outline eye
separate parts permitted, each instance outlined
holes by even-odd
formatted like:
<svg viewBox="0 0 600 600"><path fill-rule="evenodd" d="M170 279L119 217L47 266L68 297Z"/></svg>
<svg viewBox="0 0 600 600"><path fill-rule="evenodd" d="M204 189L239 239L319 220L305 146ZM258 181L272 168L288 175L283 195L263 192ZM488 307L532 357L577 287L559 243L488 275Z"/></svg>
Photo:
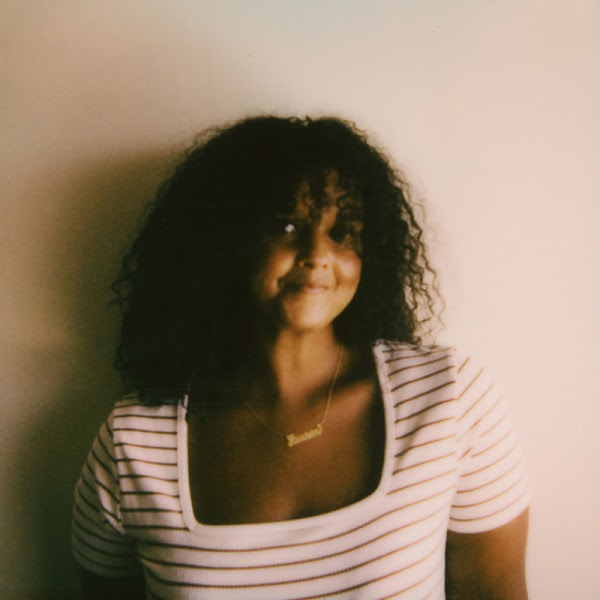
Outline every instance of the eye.
<svg viewBox="0 0 600 600"><path fill-rule="evenodd" d="M361 246L361 237L362 223L358 222L353 222L337 221L329 231L329 237L338 244L348 246L356 250L359 250Z"/></svg>
<svg viewBox="0 0 600 600"><path fill-rule="evenodd" d="M274 237L286 237L298 234L301 228L300 224L296 219L289 217L275 217L266 224L266 230L268 234Z"/></svg>
<svg viewBox="0 0 600 600"><path fill-rule="evenodd" d="M345 241L352 233L346 224L337 223L330 229L329 234L330 238L337 243L341 243Z"/></svg>

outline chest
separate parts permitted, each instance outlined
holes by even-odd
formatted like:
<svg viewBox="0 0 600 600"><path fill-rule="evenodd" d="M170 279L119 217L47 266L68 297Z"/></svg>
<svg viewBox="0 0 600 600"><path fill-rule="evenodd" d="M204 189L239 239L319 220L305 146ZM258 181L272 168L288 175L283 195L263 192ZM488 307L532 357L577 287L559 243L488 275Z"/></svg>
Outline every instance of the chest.
<svg viewBox="0 0 600 600"><path fill-rule="evenodd" d="M209 414L203 423L191 418L189 423L188 446L190 493L196 520L206 524L232 524L283 521L321 514L355 503L373 492L380 481L385 447L385 420L381 400L373 384L343 395L331 409L321 435L291 447L286 444L285 433L269 429L248 410L241 409L232 414L227 412Z"/></svg>

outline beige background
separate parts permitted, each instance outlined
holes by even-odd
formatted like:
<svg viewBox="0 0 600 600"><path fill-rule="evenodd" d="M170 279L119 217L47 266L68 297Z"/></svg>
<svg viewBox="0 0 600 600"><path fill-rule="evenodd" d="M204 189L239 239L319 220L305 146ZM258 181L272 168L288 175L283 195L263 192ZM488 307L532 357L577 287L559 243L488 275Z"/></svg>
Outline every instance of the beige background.
<svg viewBox="0 0 600 600"><path fill-rule="evenodd" d="M15 0L1 2L1 122L0 373L3 394L0 404L0 598L67 598L76 585L68 545L70 493L96 427L120 391L110 365L116 315L104 305L110 297L108 288L137 213L186 141L206 125L256 112L337 113L357 121L399 160L427 202L433 252L448 303L444 340L469 349L493 369L509 400L528 455L534 492L529 565L532 599L600 599L600 455L598 374L599 208L600 4L595 0L365 0L174 0Z"/></svg>

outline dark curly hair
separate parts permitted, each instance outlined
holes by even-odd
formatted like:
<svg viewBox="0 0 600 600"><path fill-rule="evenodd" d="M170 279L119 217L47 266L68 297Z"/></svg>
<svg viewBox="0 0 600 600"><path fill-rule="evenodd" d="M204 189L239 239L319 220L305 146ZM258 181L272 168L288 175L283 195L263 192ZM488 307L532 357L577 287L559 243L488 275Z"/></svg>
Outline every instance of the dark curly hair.
<svg viewBox="0 0 600 600"><path fill-rule="evenodd" d="M436 300L435 275L427 259L421 229L415 217L404 177L354 124L337 118L284 118L263 115L205 132L162 186L150 206L139 235L124 259L114 287L123 318L115 365L130 389L138 390L149 402L162 402L186 389L192 379L204 389L216 389L244 355L253 352L252 311L247 288L248 272L258 251L260 234L266 218L293 206L299 185L307 181L312 198L323 198L328 173L337 172L339 187L361 203L364 218L361 243L362 273L356 296L334 323L337 337L346 344L370 344L381 338L420 344L424 324L433 318Z"/></svg>

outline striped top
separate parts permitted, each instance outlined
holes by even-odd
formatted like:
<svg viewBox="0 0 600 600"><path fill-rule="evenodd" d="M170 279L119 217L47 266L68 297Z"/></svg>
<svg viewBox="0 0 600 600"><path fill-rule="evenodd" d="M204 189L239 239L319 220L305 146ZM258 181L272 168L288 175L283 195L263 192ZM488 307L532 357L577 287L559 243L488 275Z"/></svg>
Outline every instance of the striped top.
<svg viewBox="0 0 600 600"><path fill-rule="evenodd" d="M188 477L186 403L148 407L130 396L118 402L97 436L76 488L73 522L73 547L76 558L86 570L105 576L124 576L143 571L148 598L157 599L262 600L355 599L443 599L446 530L469 533L497 528L515 518L529 503L528 485L521 451L512 429L508 410L488 374L471 359L459 356L453 348L439 346L417 347L400 343L378 342L374 348L386 423L386 444L381 479L374 493L353 504L321 515L279 522L232 525L204 525L194 519Z"/></svg>

